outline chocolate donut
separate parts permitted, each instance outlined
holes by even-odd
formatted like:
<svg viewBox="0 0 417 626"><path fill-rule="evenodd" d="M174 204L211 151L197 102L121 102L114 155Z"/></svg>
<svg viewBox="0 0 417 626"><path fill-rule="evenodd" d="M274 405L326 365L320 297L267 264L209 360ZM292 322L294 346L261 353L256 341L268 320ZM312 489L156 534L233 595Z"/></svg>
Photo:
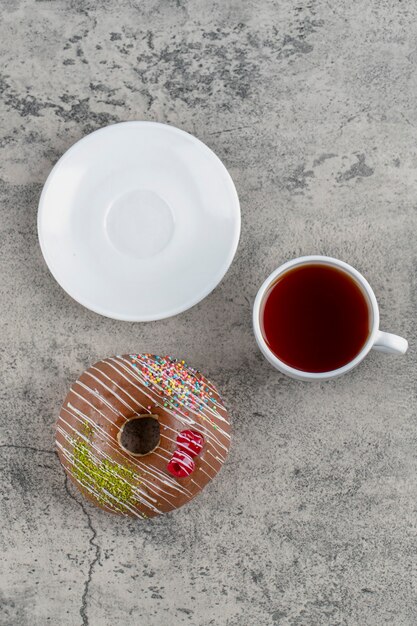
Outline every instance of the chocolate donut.
<svg viewBox="0 0 417 626"><path fill-rule="evenodd" d="M194 498L217 473L225 461L230 445L230 427L229 418L216 388L203 375L180 360L148 354L135 354L110 357L88 368L72 386L62 406L56 426L56 444L60 460L67 474L85 496L106 511L143 518L151 517L174 510Z"/></svg>

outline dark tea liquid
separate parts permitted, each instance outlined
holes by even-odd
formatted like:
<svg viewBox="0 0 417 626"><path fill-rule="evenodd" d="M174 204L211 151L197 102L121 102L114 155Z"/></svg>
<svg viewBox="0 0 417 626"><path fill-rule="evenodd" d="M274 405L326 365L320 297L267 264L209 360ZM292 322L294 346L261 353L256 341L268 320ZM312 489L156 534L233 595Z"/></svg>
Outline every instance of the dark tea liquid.
<svg viewBox="0 0 417 626"><path fill-rule="evenodd" d="M271 351L284 363L296 369L314 373L331 371L344 366L357 356L365 344L370 332L370 319L369 306L365 295L359 286L350 275L339 269L323 264L308 264L291 269L278 278L266 294L261 311L261 327L264 338Z"/></svg>

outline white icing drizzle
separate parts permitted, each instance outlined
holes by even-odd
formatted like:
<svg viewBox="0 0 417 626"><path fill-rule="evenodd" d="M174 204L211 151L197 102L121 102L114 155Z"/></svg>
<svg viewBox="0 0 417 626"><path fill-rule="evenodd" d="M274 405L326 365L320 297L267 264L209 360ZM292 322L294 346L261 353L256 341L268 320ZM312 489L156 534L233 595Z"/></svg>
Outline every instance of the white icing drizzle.
<svg viewBox="0 0 417 626"><path fill-rule="evenodd" d="M182 400L176 400L190 411L197 415L200 413L203 414L209 413L221 421L228 423L228 422L218 411L214 411L208 404L203 404L203 408L199 410L198 414L194 409L190 407L186 407L186 405ZM140 355L135 355L131 357L135 362L140 364L146 367L156 374L155 369L146 361L140 358ZM224 406L214 398L210 398L210 401L224 410ZM201 400L196 393L192 392L192 395L200 404ZM163 392L163 388L155 383L152 383L156 386ZM207 383L206 379L203 379L203 383L206 387ZM199 382L198 378L193 374L194 379ZM188 369L188 373L192 370ZM216 394L218 392L215 390Z"/></svg>
<svg viewBox="0 0 417 626"><path fill-rule="evenodd" d="M210 478L212 479L216 474L218 470L211 466L209 462L203 457L199 458L202 463L206 463L211 469L213 469L214 474ZM114 381L103 372L97 368L95 366L94 369L98 371L104 375L110 382L118 387L120 386ZM120 400L119 395L114 392L111 388L106 385L102 385L119 400ZM175 444L176 444L176 438L175 440L168 437L162 433L161 432L161 437L162 437L170 441ZM116 426L116 424L107 418L99 411L101 415L114 426L118 430L120 430L120 427ZM101 394L96 390L94 393L94 397L101 400L102 398ZM90 391L91 392L93 392L93 390L83 383L83 388ZM136 414L136 409L128 405L127 405L130 411L131 411ZM162 456L156 451L155 454L166 461L169 460L169 457L166 459ZM145 408L142 404L137 401L136 402L136 403L140 408L145 409ZM97 377L93 376L92 376L97 382L101 382ZM178 432L168 426L165 427L168 428L174 432ZM119 415L125 419L127 418L121 414ZM78 394L77 393L78 397L82 398L83 397ZM215 438L214 438L216 443L217 443L217 439ZM93 406L89 402L90 406ZM130 396L134 401L133 397ZM166 410L165 408L164 406L164 410ZM139 386L138 389L140 389ZM89 372L84 372L87 373ZM194 421L193 424L194 426Z"/></svg>
<svg viewBox="0 0 417 626"><path fill-rule="evenodd" d="M73 417L82 425L86 422L95 430L99 433L101 437L111 449L128 460L132 464L137 466L140 471L148 473L151 477L168 486L176 491L190 495L192 494L183 486L179 484L173 479L156 468L142 462L135 457L134 462L131 457L120 448L115 446L113 440L108 434L86 415L68 403L67 408L63 407L62 410L67 412ZM104 456L104 452L94 446L93 442L89 441L92 446ZM141 481L148 483L145 477L141 475ZM106 457L110 461L115 461L110 457ZM61 414L60 419L66 423ZM77 434L81 431L73 429ZM85 439L81 433L79 435ZM149 482L150 487L153 483ZM164 492L170 495L169 492Z"/></svg>
<svg viewBox="0 0 417 626"><path fill-rule="evenodd" d="M73 479L91 494L98 502L102 497L102 493L99 493L92 489L90 485L85 483L78 480L76 476L71 472ZM110 503L105 503L105 505L115 511L125 514L123 510L119 510L120 501L111 494L111 493L104 489L102 490L110 500L115 500L116 504L116 507ZM62 453L64 457L69 464L74 466L73 458L71 453L69 452L67 448L63 447L61 443L57 441L56 444L58 448ZM138 517L145 518L145 515L142 514L136 509L131 508L129 505L122 505L134 515ZM82 470L79 471L83 474L88 478L88 474Z"/></svg>
<svg viewBox="0 0 417 626"><path fill-rule="evenodd" d="M142 482L142 476L138 475L134 484L122 477L115 471L107 470L115 477L129 486L134 494L136 499L159 514L161 511L153 504L158 502L156 499L151 497L148 493L142 491L138 485ZM98 464L101 462L100 456L121 469L124 468L101 450L92 445L91 447L97 452L99 456L95 456L92 452L90 453L93 460ZM73 443L74 439L65 431L57 426L57 430L68 443ZM90 444L89 440L70 425L63 420L66 425L76 434L77 438L82 438L85 442ZM125 502L119 501L120 506L124 506ZM87 486L84 482L78 481L83 486ZM82 463L82 461L77 461L77 469L78 467L78 463ZM76 481L78 480L77 476L73 475ZM73 458L72 460L72 465L75 466ZM167 501L171 505L173 504Z"/></svg>
<svg viewBox="0 0 417 626"><path fill-rule="evenodd" d="M227 453L229 448L220 442L213 432L210 431L204 423L200 424L195 420L183 414L179 408L178 408L176 413L168 407L163 406L163 399L159 396L149 387L143 387L146 381L140 374L138 368L133 367L131 363L126 359L119 357L123 363L113 358L108 360L116 361L128 373L140 382L141 386L134 385L148 397L157 405L172 416L176 420L189 426L199 425L205 429L205 436L214 442ZM227 439L231 439L229 433L217 426L217 430ZM186 409L198 416L200 414L190 409ZM114 367L115 370L121 374L120 370ZM125 377L132 385L132 381ZM123 364L127 363L129 367ZM107 359L105 363L109 363ZM161 387L158 388L163 391Z"/></svg>
<svg viewBox="0 0 417 626"><path fill-rule="evenodd" d="M98 408L97 402L108 409L112 414L125 421L129 418L108 398L108 394L132 414L151 413L149 405L160 408L178 424L177 430L162 422L160 438L175 445L177 433L185 427L197 426L208 445L202 456L197 458L199 473L204 474L209 481L215 476L226 458L228 447L220 438L230 439L229 433L221 427L218 422L228 423L228 419L219 411L225 411L216 388L194 370L187 368L187 375L196 381L195 388L188 384L186 388L187 398L192 397L192 402L183 401L181 397L175 396L175 407L169 405L170 400L163 386L153 379L149 384L140 367L144 367L161 377L161 369L154 369L150 354L145 360L139 355L129 355L129 359L124 356L111 357L94 365L83 373L93 381L93 387L78 379L71 388L70 392L104 419L113 428L120 432L120 428ZM136 503L156 514L163 512L158 507L158 499L164 501L171 509L176 508L176 492L183 494L189 501L195 494L165 472L126 453L99 424L68 401L62 409L57 425L57 437L62 438L62 442L57 440L57 446L67 464L66 468L76 482L100 503L121 513L130 513L137 517L148 517L130 501L120 500L102 485L96 490L88 468L79 457L75 462L73 449L78 440L83 440L88 446L88 454L93 464L99 466L103 459L108 462L105 469L119 481L128 485ZM146 407L100 367L105 365L115 371L118 377L124 379L150 401ZM95 443L95 438L83 435L82 428L87 426L105 442L107 447L129 462L127 466L117 462ZM153 454L167 463L172 453L161 445ZM132 474L133 482L118 473L117 469L132 471L131 466L138 468L137 478ZM65 411L80 424L81 430L71 425L63 416ZM192 474L189 482L199 489L203 488ZM174 438L167 435L166 430L174 432ZM85 392L91 395L93 403L86 398ZM212 459L217 468L209 462L208 454ZM85 393L78 393L77 386Z"/></svg>

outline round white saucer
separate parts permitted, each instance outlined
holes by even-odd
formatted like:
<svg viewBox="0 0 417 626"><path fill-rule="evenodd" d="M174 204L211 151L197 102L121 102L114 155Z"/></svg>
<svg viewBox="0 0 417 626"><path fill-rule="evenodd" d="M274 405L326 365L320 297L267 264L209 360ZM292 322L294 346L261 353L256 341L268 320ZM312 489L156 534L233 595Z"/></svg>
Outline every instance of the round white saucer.
<svg viewBox="0 0 417 626"><path fill-rule="evenodd" d="M150 122L125 122L100 129L80 140L67 151L52 170L42 191L38 215L38 231L41 248L48 267L59 284L77 301L93 311L112 318L133 321L157 320L177 314L196 304L211 292L224 276L234 258L240 234L240 210L238 197L232 180L223 164L207 146L190 134L171 126Z"/></svg>

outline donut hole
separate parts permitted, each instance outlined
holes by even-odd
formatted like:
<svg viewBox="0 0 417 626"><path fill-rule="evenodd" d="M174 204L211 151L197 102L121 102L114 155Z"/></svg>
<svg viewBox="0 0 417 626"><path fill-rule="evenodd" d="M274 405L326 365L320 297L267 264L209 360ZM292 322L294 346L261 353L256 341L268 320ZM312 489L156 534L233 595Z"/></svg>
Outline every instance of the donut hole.
<svg viewBox="0 0 417 626"><path fill-rule="evenodd" d="M147 416L136 416L125 423L122 427L118 435L119 444L125 451L132 455L143 456L152 452L159 445L160 439L160 425L156 416Z"/></svg>

